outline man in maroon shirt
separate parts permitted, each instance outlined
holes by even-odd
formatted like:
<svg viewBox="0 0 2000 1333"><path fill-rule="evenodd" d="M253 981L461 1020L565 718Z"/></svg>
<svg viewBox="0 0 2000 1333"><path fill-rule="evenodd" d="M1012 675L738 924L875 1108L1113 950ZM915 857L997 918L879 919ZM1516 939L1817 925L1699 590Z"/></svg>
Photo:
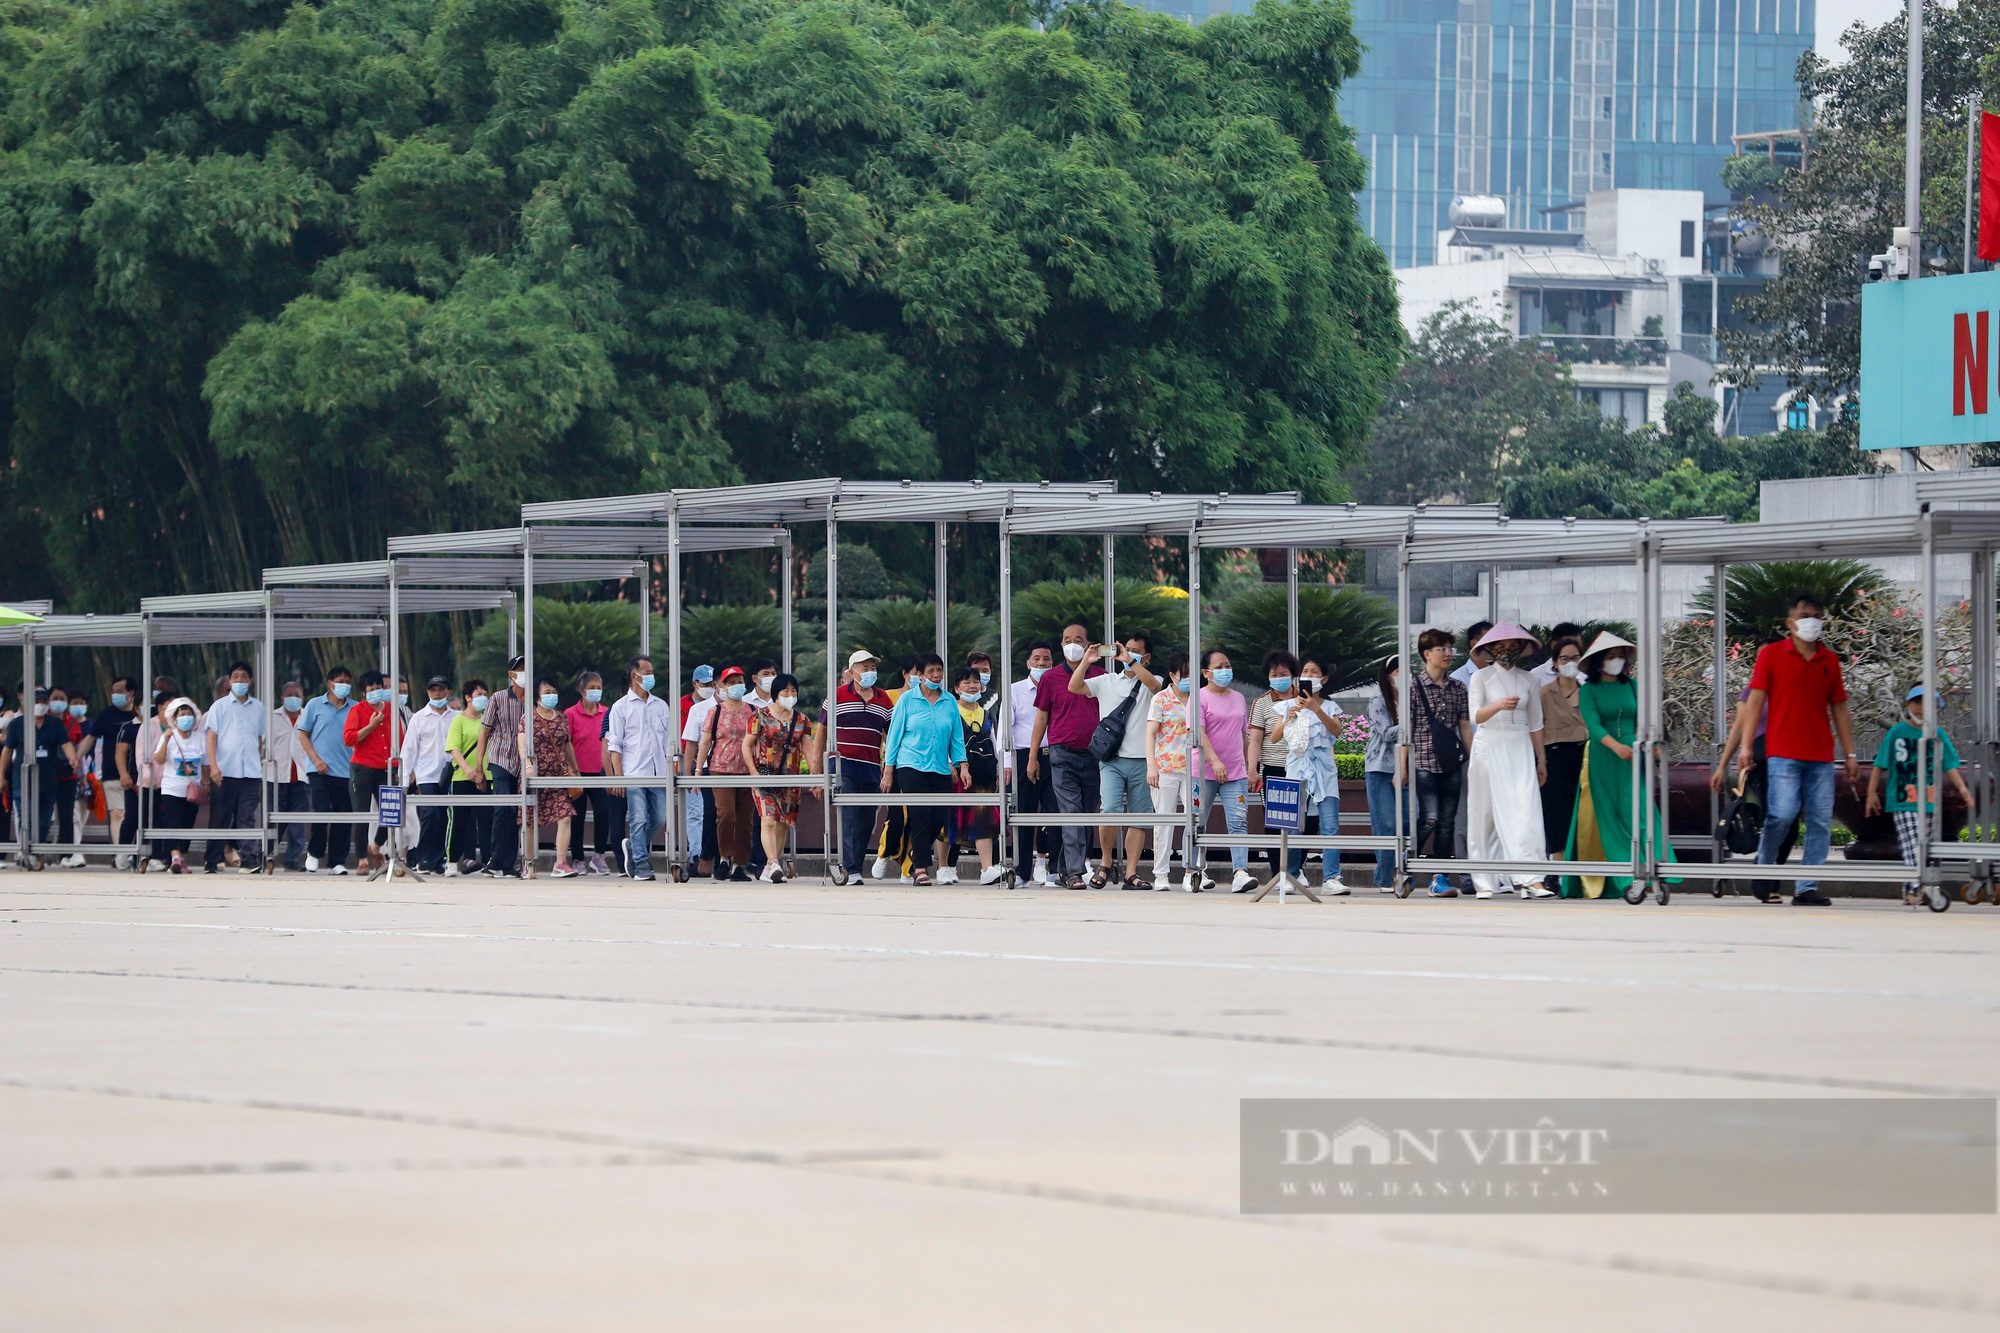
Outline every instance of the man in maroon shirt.
<svg viewBox="0 0 2000 1333"><path fill-rule="evenodd" d="M1802 862L1812 866L1826 863L1834 798L1834 748L1828 720L1838 735L1849 782L1858 783L1859 764L1843 676L1837 655L1819 643L1824 627L1824 608L1817 596L1802 592L1794 596L1787 622L1791 635L1758 651L1740 733L1739 770L1747 772L1754 763L1752 741L1768 702L1769 717L1765 732L1767 807L1758 859L1760 864L1775 864L1780 845L1803 811L1806 827ZM1793 900L1795 905L1830 905L1814 880L1799 880Z"/></svg>
<svg viewBox="0 0 2000 1333"><path fill-rule="evenodd" d="M1089 640L1087 628L1073 623L1063 630L1061 649L1068 668L1045 672L1035 691L1035 719L1028 752L1027 775L1029 783L1040 781L1040 751L1046 741L1056 808L1059 813L1095 813L1100 786L1097 762L1087 748L1100 716L1094 697L1070 692L1069 685L1074 669L1084 660ZM1080 825L1061 828L1061 845L1055 867L1059 883L1068 888L1084 888L1091 830ZM1102 666L1088 668L1086 678L1104 674Z"/></svg>

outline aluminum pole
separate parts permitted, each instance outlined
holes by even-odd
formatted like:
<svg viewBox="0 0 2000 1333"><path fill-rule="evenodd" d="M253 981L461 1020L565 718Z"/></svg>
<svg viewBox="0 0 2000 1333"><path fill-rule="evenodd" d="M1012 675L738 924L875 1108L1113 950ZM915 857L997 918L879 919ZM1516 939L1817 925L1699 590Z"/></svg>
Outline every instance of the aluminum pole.
<svg viewBox="0 0 2000 1333"><path fill-rule="evenodd" d="M1936 678L1936 611L1934 518L1927 504L1920 517L1923 565L1922 683L1924 692L1925 718L1917 754L1917 785L1918 855L1916 871L1920 883L1928 883L1934 822L1931 810L1931 793L1934 787L1941 814L1942 782L1931 783L1930 758L1937 753L1938 719L1941 706Z"/></svg>
<svg viewBox="0 0 2000 1333"><path fill-rule="evenodd" d="M1409 639L1411 590L1409 572L1408 547L1406 542L1398 546L1397 643L1397 674L1404 682L1397 701L1397 761L1392 776L1395 803L1396 875L1405 878L1409 875L1407 862L1414 849L1412 841L1415 830L1407 827L1406 806L1410 775L1407 771L1411 761L1410 738L1410 695L1416 684L1416 675L1411 666L1411 644Z"/></svg>
<svg viewBox="0 0 2000 1333"><path fill-rule="evenodd" d="M273 783L276 779L275 766L268 761L260 766L272 781L260 783L260 838L264 840L264 870L267 875L275 874L276 853L279 845L271 822ZM266 671L264 705L275 712L278 708L280 685L276 680L274 607L268 589L263 599L264 621L263 647ZM267 734L265 748L267 757L276 736ZM271 722L267 718L267 733Z"/></svg>
<svg viewBox="0 0 2000 1333"><path fill-rule="evenodd" d="M1974 259L1974 230L1975 198L1979 176L1980 98L1976 93L1967 97L1966 103L1968 124L1962 248L1962 273L1971 273Z"/></svg>
<svg viewBox="0 0 2000 1333"><path fill-rule="evenodd" d="M668 672L663 678L668 684L667 695L677 702L678 696L671 695L681 682L682 605L680 521L678 511L678 499L671 497L668 512L668 539L665 611L668 634ZM667 780L663 826L665 856L669 866L679 862L680 841L678 791L679 763L672 762L667 765ZM686 866L691 876L695 857L689 855ZM721 685L719 678L715 683L719 705ZM699 799L699 789L689 788L695 799ZM661 678L656 671L656 686ZM680 717L676 706L674 717Z"/></svg>
<svg viewBox="0 0 2000 1333"><path fill-rule="evenodd" d="M823 809L825 854L824 866L827 879L832 880L835 868L841 865L840 810L832 798L840 790L839 775L837 695L842 667L837 629L838 609L838 544L836 506L829 505L826 520L825 615L826 673L825 707L827 723L823 747Z"/></svg>
<svg viewBox="0 0 2000 1333"><path fill-rule="evenodd" d="M154 771L151 753L144 746L144 723L147 717L158 714L154 696L150 616L141 613L141 671L139 716L141 725L138 733L140 741L132 757L134 773L139 779L138 823L134 833L134 870L143 870L150 857L150 845L146 836L150 816L154 813L150 781ZM24 700L24 713L30 712L25 706L31 699Z"/></svg>
<svg viewBox="0 0 2000 1333"><path fill-rule="evenodd" d="M1920 199L1923 87L1923 21L1922 0L1907 0L1906 99L1906 155L1904 179L1904 208L1908 238L1907 278L1921 277Z"/></svg>
<svg viewBox="0 0 2000 1333"><path fill-rule="evenodd" d="M1116 633L1114 548L1115 540L1114 535L1107 531L1101 537L1101 548L1103 595L1102 607L1103 619L1103 644L1113 644L1117 642Z"/></svg>
<svg viewBox="0 0 2000 1333"><path fill-rule="evenodd" d="M1711 635L1712 703L1712 764L1726 774L1729 758L1725 743L1728 734L1730 701L1727 680L1728 661L1726 564L1718 561L1713 567L1712 577L1714 618ZM1711 790L1710 801L1711 857L1719 863L1726 854L1720 824L1721 793Z"/></svg>
<svg viewBox="0 0 2000 1333"><path fill-rule="evenodd" d="M1286 548L1287 578L1287 651L1296 658L1300 653L1299 608L1299 586L1298 549Z"/></svg>
<svg viewBox="0 0 2000 1333"><path fill-rule="evenodd" d="M949 680L948 629L947 598L948 594L947 543L948 531L947 524L941 521L934 524L934 633L936 654L947 664L947 680Z"/></svg>
<svg viewBox="0 0 2000 1333"><path fill-rule="evenodd" d="M523 778L520 784L519 834L526 840L521 871L523 878L534 878L539 854L538 806L528 780L533 774L533 742L537 686L534 656L535 585L533 563L534 529L524 529L522 533L523 591L523 643L524 733L527 738L525 749L518 760Z"/></svg>
<svg viewBox="0 0 2000 1333"><path fill-rule="evenodd" d="M16 757L16 762L23 764L21 788L23 798L16 812L17 837L23 866L31 864L32 848L40 833L39 808L40 767L37 754L40 742L40 727L33 711L36 682L35 643L30 626L22 629L24 677L19 708L23 731L22 753Z"/></svg>
<svg viewBox="0 0 2000 1333"><path fill-rule="evenodd" d="M638 655L649 660L651 655L650 607L652 582L652 555L645 555L642 560L638 581L638 604L639 610Z"/></svg>
<svg viewBox="0 0 2000 1333"><path fill-rule="evenodd" d="M399 589L396 564L392 559L388 564L387 596L391 702L388 771L390 785L402 788L407 786L408 774L402 763L402 708L396 701L397 686L402 676ZM409 873L405 860L407 821L417 810L406 802L404 808L405 825L388 831L389 858L387 876L393 880L399 870Z"/></svg>
<svg viewBox="0 0 2000 1333"><path fill-rule="evenodd" d="M1995 551L1988 549L1972 553L1972 676L1973 696L1972 715L1975 746L1979 761L1979 809L1974 813L1982 825L1987 822L1995 779L1994 769L1996 730L2000 730L2000 699L1996 699L1996 650L2000 650L2000 634L1996 634L1995 605L1996 598Z"/></svg>
<svg viewBox="0 0 2000 1333"><path fill-rule="evenodd" d="M1649 708L1651 683L1639 688L1635 734L1637 764L1632 785L1631 838L1630 851L1633 881L1643 884L1645 863L1651 856L1650 817L1642 822L1641 815L1651 813L1650 784L1653 750L1649 742ZM1639 595L1639 653L1648 678L1657 671L1648 640L1652 619L1649 613L1650 593L1645 555L1645 539L1642 532L1635 543L1638 547L1637 576Z"/></svg>
<svg viewBox="0 0 2000 1333"><path fill-rule="evenodd" d="M1011 625L1011 537L1008 526L1011 504L998 525L998 575L999 653L998 672L999 692L996 699L997 721L994 730L996 748L1001 750L1000 776L1002 785L998 814L996 856L999 863L1009 867L1009 887L1015 886L1023 873L1032 873L1032 864L1024 871L1013 856L1014 849L1010 835L1009 798L1018 794L1026 773L1011 769L1014 762L1011 679L1013 644Z"/></svg>
<svg viewBox="0 0 2000 1333"><path fill-rule="evenodd" d="M793 673L793 591L794 559L791 533L786 530L780 541L780 557L781 669L786 674Z"/></svg>
<svg viewBox="0 0 2000 1333"><path fill-rule="evenodd" d="M1206 881L1206 860L1201 848L1201 832L1207 812L1199 798L1201 785L1200 771L1202 738L1201 703L1205 686L1202 676L1206 655L1201 646L1202 554L1198 539L1199 518L1190 525L1187 547L1189 610L1189 668L1191 675L1188 714L1190 736L1188 821L1185 839L1186 873L1197 887ZM1107 602L1111 596L1107 577ZM1110 539L1105 539L1108 552Z"/></svg>

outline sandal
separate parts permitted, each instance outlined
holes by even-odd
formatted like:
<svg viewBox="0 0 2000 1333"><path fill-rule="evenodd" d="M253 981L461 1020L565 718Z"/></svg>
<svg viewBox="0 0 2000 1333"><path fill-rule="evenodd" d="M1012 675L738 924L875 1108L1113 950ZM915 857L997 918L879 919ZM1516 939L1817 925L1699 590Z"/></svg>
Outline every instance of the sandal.
<svg viewBox="0 0 2000 1333"><path fill-rule="evenodd" d="M1153 887L1152 883L1143 877L1135 875L1125 879L1122 887L1126 890L1135 890L1150 891Z"/></svg>
<svg viewBox="0 0 2000 1333"><path fill-rule="evenodd" d="M917 868L912 871L912 882L918 887L933 887L933 881L928 868Z"/></svg>
<svg viewBox="0 0 2000 1333"><path fill-rule="evenodd" d="M1102 889L1106 887L1109 881L1106 872L1100 869L1089 876L1087 883L1091 889Z"/></svg>

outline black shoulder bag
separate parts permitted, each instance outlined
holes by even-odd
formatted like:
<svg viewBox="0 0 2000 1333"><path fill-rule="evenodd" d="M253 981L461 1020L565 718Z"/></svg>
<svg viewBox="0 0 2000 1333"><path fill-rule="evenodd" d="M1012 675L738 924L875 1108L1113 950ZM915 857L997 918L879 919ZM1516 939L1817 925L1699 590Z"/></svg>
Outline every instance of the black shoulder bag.
<svg viewBox="0 0 2000 1333"><path fill-rule="evenodd" d="M1125 737L1127 726L1139 694L1139 686L1135 681L1129 694L1111 713L1101 718L1093 732L1088 745L1089 752L1094 759L1101 763L1116 757Z"/></svg>

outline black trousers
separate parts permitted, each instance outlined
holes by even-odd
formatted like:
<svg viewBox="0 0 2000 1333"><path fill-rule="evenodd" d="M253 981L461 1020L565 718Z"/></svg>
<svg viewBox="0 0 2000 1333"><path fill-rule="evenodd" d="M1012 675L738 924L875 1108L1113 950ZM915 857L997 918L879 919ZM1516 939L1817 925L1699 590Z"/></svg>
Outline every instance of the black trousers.
<svg viewBox="0 0 2000 1333"><path fill-rule="evenodd" d="M521 838L521 823L519 807L498 807L490 809L488 865L505 873L512 873L518 864ZM520 776L496 765L491 768L490 790L493 794L514 795L520 792Z"/></svg>
<svg viewBox="0 0 2000 1333"><path fill-rule="evenodd" d="M1031 783L1027 778L1027 761L1030 751L1024 747L1014 750L1014 765L1011 777L1015 784L1016 811L1022 813L1054 812L1055 806L1050 769L1045 756L1040 768L1040 779ZM1031 871L1033 858L1037 856L1048 857L1053 846L1052 829L1046 827L1034 828L1023 826L1017 832L1016 866L1024 876Z"/></svg>
<svg viewBox="0 0 2000 1333"><path fill-rule="evenodd" d="M1540 789L1546 848L1552 857L1566 850L1578 794L1586 742L1572 741L1545 744L1546 783Z"/></svg>
<svg viewBox="0 0 2000 1333"><path fill-rule="evenodd" d="M568 859L573 865L581 860L585 848L584 817L586 812L590 813L594 826L594 849L598 854L606 856L613 869L622 871L617 848L624 835L625 817L625 798L612 798L607 788L584 787L582 796L575 801L576 811L570 825L570 845L566 850ZM601 773L589 773L582 776L601 776Z"/></svg>
<svg viewBox="0 0 2000 1333"><path fill-rule="evenodd" d="M57 839L60 844L69 844L75 842L75 804L79 780L74 774L64 778L58 778L55 784Z"/></svg>
<svg viewBox="0 0 2000 1333"><path fill-rule="evenodd" d="M314 824L308 840L308 853L323 869L335 864L344 864L349 854L353 826L345 824ZM311 811L317 813L352 813L349 777L315 772L308 775L311 792Z"/></svg>
<svg viewBox="0 0 2000 1333"><path fill-rule="evenodd" d="M935 842L944 827L950 812L949 807L932 805L913 805L905 808L909 860L912 870L929 868L932 863ZM907 793L948 793L954 790L951 775L900 767L894 774L896 791Z"/></svg>
<svg viewBox="0 0 2000 1333"><path fill-rule="evenodd" d="M209 825L211 830L232 829L255 830L259 821L260 779L224 777L219 781L210 802ZM254 868L261 865L261 839L243 839L237 841L242 866ZM207 843L204 857L205 867L217 868L224 859L225 840L211 837Z"/></svg>
<svg viewBox="0 0 2000 1333"><path fill-rule="evenodd" d="M1455 835L1458 824L1464 774L1463 769L1449 775L1418 770L1414 772L1418 812L1416 835L1412 843L1413 853L1438 858L1452 858L1455 854ZM1428 851L1424 850L1427 840L1433 844Z"/></svg>
<svg viewBox="0 0 2000 1333"><path fill-rule="evenodd" d="M192 801L162 792L157 799L157 821L160 828L172 830L188 830L194 828L197 808ZM176 852L181 853L184 859L189 847L189 840L169 837L154 842L156 853L163 859Z"/></svg>
<svg viewBox="0 0 2000 1333"><path fill-rule="evenodd" d="M451 861L483 860L488 852L491 808L482 806L453 807L447 809L446 832L447 854ZM454 777L450 784L450 794L455 795L480 794L479 788L469 779Z"/></svg>
<svg viewBox="0 0 2000 1333"><path fill-rule="evenodd" d="M281 863L287 870L299 870L303 868L303 859L310 834L309 826L300 823L282 825L282 847L274 842L274 850L280 857ZM301 781L274 784L276 808L281 813L311 811L311 793L309 781Z"/></svg>
<svg viewBox="0 0 2000 1333"><path fill-rule="evenodd" d="M441 870L444 858L447 812L445 808L427 806L415 808L420 830L418 843L412 855L416 865L424 871ZM445 794L445 782L418 783L419 794L434 796Z"/></svg>

